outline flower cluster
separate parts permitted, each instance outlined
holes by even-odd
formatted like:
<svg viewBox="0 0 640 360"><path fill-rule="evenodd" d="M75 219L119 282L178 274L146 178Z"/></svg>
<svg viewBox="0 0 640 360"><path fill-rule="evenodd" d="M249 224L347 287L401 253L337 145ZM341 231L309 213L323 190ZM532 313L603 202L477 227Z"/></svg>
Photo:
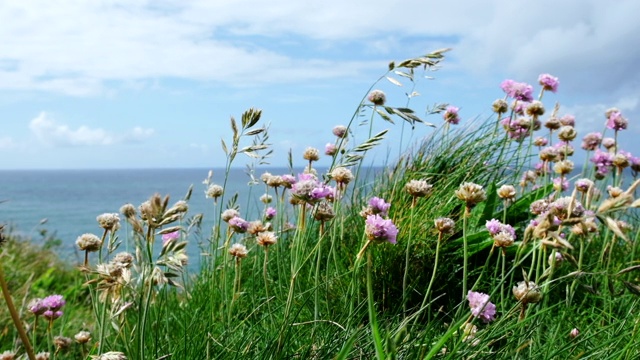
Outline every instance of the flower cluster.
<svg viewBox="0 0 640 360"><path fill-rule="evenodd" d="M388 211L391 205L390 203L385 202L385 200L378 197L372 197L368 202L368 206L364 207L360 214L362 217L366 218L370 215L376 215L378 214L384 217L388 215Z"/></svg>
<svg viewBox="0 0 640 360"><path fill-rule="evenodd" d="M489 295L479 292L469 291L467 295L467 299L473 316L480 319L485 323L488 323L495 320L496 312L496 307L493 303L489 302Z"/></svg>
<svg viewBox="0 0 640 360"><path fill-rule="evenodd" d="M365 222L365 232L369 240L376 242L388 242L394 244L396 243L396 237L398 233L398 230L394 224L390 219L385 219L378 214L373 215L368 215Z"/></svg>
<svg viewBox="0 0 640 360"><path fill-rule="evenodd" d="M534 99L532 93L533 89L531 85L523 83L516 82L510 79L507 79L502 82L500 86L505 93L510 97L517 100L526 102L530 102Z"/></svg>
<svg viewBox="0 0 640 360"><path fill-rule="evenodd" d="M298 174L298 181L293 184L291 188L291 193L293 198L306 203L312 205L329 196L333 193L333 189L318 181L315 175L306 173Z"/></svg>
<svg viewBox="0 0 640 360"><path fill-rule="evenodd" d="M46 320L52 321L64 315L61 309L66 303L62 295L51 295L41 299L34 299L29 303L28 308L30 312L37 316L42 315Z"/></svg>
<svg viewBox="0 0 640 360"><path fill-rule="evenodd" d="M502 224L499 220L493 219L486 222L486 227L490 235L494 241L494 245L497 247L506 247L511 246L514 242L516 238L516 233L514 229L511 225L506 224Z"/></svg>

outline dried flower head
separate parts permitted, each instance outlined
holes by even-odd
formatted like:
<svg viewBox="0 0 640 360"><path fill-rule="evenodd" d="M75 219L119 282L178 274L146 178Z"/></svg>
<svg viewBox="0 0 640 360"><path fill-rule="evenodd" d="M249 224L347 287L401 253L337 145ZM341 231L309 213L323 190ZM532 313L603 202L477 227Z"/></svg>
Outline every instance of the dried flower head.
<svg viewBox="0 0 640 360"><path fill-rule="evenodd" d="M12 360L16 359L16 353L12 351L8 350L4 351L5 352L0 353L0 360Z"/></svg>
<svg viewBox="0 0 640 360"><path fill-rule="evenodd" d="M515 199L517 193L515 187L511 185L502 185L497 191L498 196L502 199L511 201Z"/></svg>
<svg viewBox="0 0 640 360"><path fill-rule="evenodd" d="M66 350L71 346L72 342L70 338L62 336L55 336L53 342L57 350L62 350L62 351Z"/></svg>
<svg viewBox="0 0 640 360"><path fill-rule="evenodd" d="M265 204L268 204L272 202L272 196L268 194L264 194L260 197L260 201Z"/></svg>
<svg viewBox="0 0 640 360"><path fill-rule="evenodd" d="M223 221L228 222L233 218L235 217L239 217L240 213L237 210L233 209L227 209L222 213L221 217Z"/></svg>
<svg viewBox="0 0 640 360"><path fill-rule="evenodd" d="M542 298L542 294L540 289L538 285L531 281L522 281L517 283L517 285L513 287L512 291L516 299L524 304L533 303L538 303Z"/></svg>
<svg viewBox="0 0 640 360"><path fill-rule="evenodd" d="M574 164L572 161L568 160L563 160L556 163L553 168L555 173L563 176L568 174L572 172L574 168Z"/></svg>
<svg viewBox="0 0 640 360"><path fill-rule="evenodd" d="M102 354L98 356L91 356L92 359L97 360L127 360L127 358L124 353L120 352L108 352Z"/></svg>
<svg viewBox="0 0 640 360"><path fill-rule="evenodd" d="M120 221L118 213L105 213L100 215L96 219L100 227L106 230L113 231L117 231L120 227Z"/></svg>
<svg viewBox="0 0 640 360"><path fill-rule="evenodd" d="M304 159L310 161L308 162L318 161L319 159L319 150L315 148L309 147L304 151L303 156Z"/></svg>
<svg viewBox="0 0 640 360"><path fill-rule="evenodd" d="M351 182L354 178L354 176L351 171L347 168L343 167L338 167L334 169L333 169L331 173L331 178L335 180L338 184L346 185Z"/></svg>
<svg viewBox="0 0 640 360"><path fill-rule="evenodd" d="M119 267L123 268L127 268L127 269L131 267L134 261L134 258L132 254L127 252L121 252L117 254L116 254L112 260L112 263Z"/></svg>
<svg viewBox="0 0 640 360"><path fill-rule="evenodd" d="M496 312L496 308L494 304L489 301L489 295L479 292L469 291L467 297L471 311L472 315L477 318L481 319L484 323L488 323L495 320Z"/></svg>
<svg viewBox="0 0 640 360"><path fill-rule="evenodd" d="M541 116L545 113L545 109L543 104L542 103L542 102L536 100L536 101L531 102L528 107L527 105L526 113L531 116Z"/></svg>
<svg viewBox="0 0 640 360"><path fill-rule="evenodd" d="M410 195L414 197L425 197L431 194L433 186L430 184L428 184L426 180L411 180L405 184L405 189Z"/></svg>
<svg viewBox="0 0 640 360"><path fill-rule="evenodd" d="M89 252L93 252L97 251L101 248L102 244L101 240L98 236L89 233L85 233L76 239L76 244L79 248L81 250Z"/></svg>
<svg viewBox="0 0 640 360"><path fill-rule="evenodd" d="M120 208L120 213L128 219L130 218L134 218L136 215L136 211L135 206L129 203L124 205Z"/></svg>
<svg viewBox="0 0 640 360"><path fill-rule="evenodd" d="M449 233L449 234L453 233L455 226L455 221L449 218L438 218L434 220L434 222L435 226L439 233L444 234Z"/></svg>
<svg viewBox="0 0 640 360"><path fill-rule="evenodd" d="M262 232L257 235L256 239L256 243L261 246L265 246L266 247L277 243L277 237L274 232L266 231L268 232Z"/></svg>
<svg viewBox="0 0 640 360"><path fill-rule="evenodd" d="M581 148L585 150L590 151L594 150L598 147L602 141L602 133L593 132L589 133L583 137Z"/></svg>
<svg viewBox="0 0 640 360"><path fill-rule="evenodd" d="M90 332L86 331L81 331L74 335L75 340L79 343L82 344L84 344L90 341L91 340L91 336Z"/></svg>
<svg viewBox="0 0 640 360"><path fill-rule="evenodd" d="M316 220L321 221L329 221L335 217L335 213L333 209L333 207L330 203L326 201L322 201L314 208L313 215Z"/></svg>
<svg viewBox="0 0 640 360"><path fill-rule="evenodd" d="M271 230L270 229L271 225L270 223L266 223L266 224L259 220L251 221L248 225L247 232L252 235L256 235L262 232Z"/></svg>
<svg viewBox="0 0 640 360"><path fill-rule="evenodd" d="M569 126L574 127L575 125L575 116L569 114L562 116L560 119L560 123L564 126Z"/></svg>
<svg viewBox="0 0 640 360"><path fill-rule="evenodd" d="M574 127L570 126L562 126L559 131L558 134L558 138L562 141L566 142L573 141L577 136L577 132Z"/></svg>
<svg viewBox="0 0 640 360"><path fill-rule="evenodd" d="M548 146L548 139L544 137L536 137L534 140L533 144L538 147Z"/></svg>
<svg viewBox="0 0 640 360"><path fill-rule="evenodd" d="M216 184L212 184L210 185L209 185L205 193L207 198L212 198L215 200L221 196L223 195L224 189L222 186Z"/></svg>
<svg viewBox="0 0 640 360"><path fill-rule="evenodd" d="M474 183L466 182L461 184L458 190L454 191L457 198L465 202L468 210L472 208L479 203L486 200L486 192L482 186Z"/></svg>
<svg viewBox="0 0 640 360"><path fill-rule="evenodd" d="M367 98L369 101L375 105L384 105L386 101L386 95L380 90L374 90L369 93L369 94Z"/></svg>
<svg viewBox="0 0 640 360"><path fill-rule="evenodd" d="M346 126L340 125L338 125L334 127L332 131L335 136L339 138L344 138L347 136L348 132L348 130Z"/></svg>
<svg viewBox="0 0 640 360"><path fill-rule="evenodd" d="M608 150L613 149L616 145L616 140L613 138L604 138L601 143L603 147L607 149Z"/></svg>
<svg viewBox="0 0 640 360"><path fill-rule="evenodd" d="M48 352L42 352L35 354L35 359L38 360L49 360L50 358L50 353Z"/></svg>
<svg viewBox="0 0 640 360"><path fill-rule="evenodd" d="M248 250L245 245L237 243L232 244L229 249L229 254L239 259L239 258L243 258L247 256L248 252Z"/></svg>
<svg viewBox="0 0 640 360"><path fill-rule="evenodd" d="M509 108L507 101L503 99L498 99L493 102L492 106L492 110L497 113L499 114L503 114L507 112Z"/></svg>

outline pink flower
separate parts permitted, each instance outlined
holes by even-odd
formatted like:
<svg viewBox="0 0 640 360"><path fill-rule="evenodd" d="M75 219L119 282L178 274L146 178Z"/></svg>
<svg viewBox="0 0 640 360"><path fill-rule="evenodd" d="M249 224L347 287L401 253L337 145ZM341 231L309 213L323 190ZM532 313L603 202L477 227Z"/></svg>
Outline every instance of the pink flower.
<svg viewBox="0 0 640 360"><path fill-rule="evenodd" d="M377 215L368 215L365 224L365 233L369 239L377 242L381 242L388 241L389 243L396 244L396 237L398 233L398 229L396 227L390 219L383 219L380 215L376 214Z"/></svg>
<svg viewBox="0 0 640 360"><path fill-rule="evenodd" d="M238 233L244 233L247 231L249 224L250 223L241 218L237 216L236 216L231 219L230 219L228 223L232 230Z"/></svg>
<svg viewBox="0 0 640 360"><path fill-rule="evenodd" d="M164 246L171 241L177 240L180 236L180 232L178 231L174 231L176 232L173 232L165 234L162 235L163 246Z"/></svg>
<svg viewBox="0 0 640 360"><path fill-rule="evenodd" d="M477 318L481 319L484 323L488 323L495 320L496 312L496 308L494 304L489 301L489 295L479 292L469 291L467 297L471 311L472 315Z"/></svg>
<svg viewBox="0 0 640 360"><path fill-rule="evenodd" d="M559 84L558 78L553 76L549 74L540 74L538 80L539 84L542 85L543 89L547 91L550 91L554 93L556 92Z"/></svg>
<svg viewBox="0 0 640 360"><path fill-rule="evenodd" d="M391 205L390 203L385 202L385 200L377 197L374 197L370 199L368 203L372 210L373 214L379 214L383 216L388 216L388 211Z"/></svg>
<svg viewBox="0 0 640 360"><path fill-rule="evenodd" d="M332 143L327 143L325 146L325 154L329 156L331 156L335 155L337 151L337 147Z"/></svg>
<svg viewBox="0 0 640 360"><path fill-rule="evenodd" d="M268 207L265 211L265 217L268 221L269 220L273 219L276 215L276 209L272 207Z"/></svg>
<svg viewBox="0 0 640 360"><path fill-rule="evenodd" d="M444 113L443 116L444 121L451 124L456 125L460 122L460 118L458 114L459 108L453 106L449 106Z"/></svg>
<svg viewBox="0 0 640 360"><path fill-rule="evenodd" d="M509 79L502 81L500 86L505 93L510 97L520 101L531 102L533 99L533 94L532 96L533 89L531 85L524 83L519 83Z"/></svg>
<svg viewBox="0 0 640 360"><path fill-rule="evenodd" d="M628 123L627 119L623 117L621 113L618 111L613 111L608 117L607 119L606 126L608 128L616 131L623 130L627 128Z"/></svg>

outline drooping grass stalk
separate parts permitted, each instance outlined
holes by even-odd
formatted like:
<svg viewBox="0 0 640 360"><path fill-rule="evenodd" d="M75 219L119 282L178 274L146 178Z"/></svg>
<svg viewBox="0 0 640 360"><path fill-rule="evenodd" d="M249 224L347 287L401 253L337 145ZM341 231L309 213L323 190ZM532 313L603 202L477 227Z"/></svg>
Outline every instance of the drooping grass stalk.
<svg viewBox="0 0 640 360"><path fill-rule="evenodd" d="M15 327L21 340L29 359L30 360L36 360L35 354L32 347L19 315L13 303L10 291L6 282L2 263L0 260L0 287L8 309Z"/></svg>

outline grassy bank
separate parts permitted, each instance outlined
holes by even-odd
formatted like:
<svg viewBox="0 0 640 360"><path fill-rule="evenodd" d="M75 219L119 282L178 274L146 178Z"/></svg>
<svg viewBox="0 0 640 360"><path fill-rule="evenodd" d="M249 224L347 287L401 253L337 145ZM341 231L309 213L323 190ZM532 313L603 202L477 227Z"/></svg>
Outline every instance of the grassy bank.
<svg viewBox="0 0 640 360"><path fill-rule="evenodd" d="M157 194L139 206L124 205L118 213L99 215L96 233L79 236L78 247L88 256L84 264L51 272L52 263L31 264L14 258L25 243L13 240L2 248L3 264L20 316L36 352L48 351L51 358L70 359L89 357L142 359L293 358L452 358L533 359L580 358L633 359L638 352L638 312L637 208L635 175L640 161L616 146L615 141L626 127L622 114L613 110L606 115L611 140L586 142L596 164L584 164L584 174L573 174L572 154L580 151L571 119L533 99L531 86L506 81L502 86L506 97L493 103L496 116L460 125L456 107L442 105L432 108L433 126L407 106L393 107L394 102L372 86L355 109L351 122L334 128L324 155L317 148L289 156L291 168L287 174L262 174L250 191L264 192L259 209L243 209L225 189L228 177L208 178L206 191L216 215L212 229L202 229L202 215L188 213L189 194L180 200ZM267 128L261 124L261 111L252 109L231 120L232 139L223 139L227 175L241 155L250 155L249 169L259 174L271 152ZM434 127L430 135L409 148L372 181L364 182L367 154L383 143L388 131L398 131L399 124ZM412 83L444 59L443 52L437 52L391 65L380 81L390 75ZM188 274L185 246L192 238L207 234L198 273ZM0 349L24 353L24 347L14 343L19 334L6 313L0 313L7 325ZM327 173L316 174L314 164L320 156L329 156L333 162ZM552 76L541 77L539 101L545 92L554 91ZM67 303L59 307L59 298L38 303L30 299L62 294ZM29 278L51 277L51 287L37 287ZM135 251L123 254L119 248L125 240ZM363 142L354 142L356 131L366 135ZM37 249L37 257L48 258L47 253ZM57 336L70 338L70 346ZM244 214L260 214L244 220Z"/></svg>

